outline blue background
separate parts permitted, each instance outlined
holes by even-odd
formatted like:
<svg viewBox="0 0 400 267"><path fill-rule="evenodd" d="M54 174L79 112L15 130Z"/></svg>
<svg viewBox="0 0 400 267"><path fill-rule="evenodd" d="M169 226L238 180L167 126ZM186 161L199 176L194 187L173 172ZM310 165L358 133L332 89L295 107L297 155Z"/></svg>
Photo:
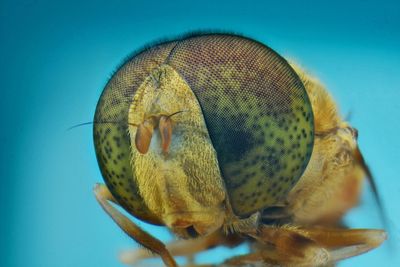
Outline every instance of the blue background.
<svg viewBox="0 0 400 267"><path fill-rule="evenodd" d="M115 257L120 249L137 247L105 214L96 202L92 192L93 184L102 180L97 165L93 147L91 125L66 131L69 126L92 119L96 103L103 87L114 69L126 55L150 41L178 35L193 30L213 29L238 32L264 42L286 57L294 59L322 80L330 90L340 105L342 114L352 113L352 123L360 132L360 145L375 175L388 215L391 228L390 241L380 248L362 256L342 262L339 266L400 266L399 239L400 201L399 121L400 71L400 5L394 1L319 1L314 3L309 1L219 1L184 2L180 1L86 1L13 1L1 0L0 5L0 50L1 164L0 204L1 208L1 249L0 266L60 267L75 266L121 266ZM345 218L351 227L382 227L376 206L367 187L361 205ZM221 261L224 256L246 251L242 246L234 251L219 249L199 257L202 262L213 259ZM170 236L160 228L139 223L164 240L169 240Z"/></svg>

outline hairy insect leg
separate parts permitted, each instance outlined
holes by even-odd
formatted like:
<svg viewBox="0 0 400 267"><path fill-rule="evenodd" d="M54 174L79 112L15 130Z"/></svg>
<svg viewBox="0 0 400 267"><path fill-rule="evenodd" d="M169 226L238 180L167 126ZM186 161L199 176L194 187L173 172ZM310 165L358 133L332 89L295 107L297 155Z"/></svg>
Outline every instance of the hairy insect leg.
<svg viewBox="0 0 400 267"><path fill-rule="evenodd" d="M243 238L235 234L227 235L219 231L212 234L194 239L180 240L175 241L170 243L166 245L168 251L174 256L184 256L192 259L194 255L200 252L219 246L234 247L242 243L244 240ZM153 258L156 256L146 249L136 249L136 250L121 252L120 257L121 261L126 264L132 265L144 259ZM199 266L191 264L190 266Z"/></svg>
<svg viewBox="0 0 400 267"><path fill-rule="evenodd" d="M245 255L233 258L225 262L223 266L275 266L321 266L329 263L329 251L320 246L313 240L307 237L300 232L283 227L261 226L258 230L256 229L248 234L260 242L255 252Z"/></svg>
<svg viewBox="0 0 400 267"><path fill-rule="evenodd" d="M329 249L332 261L336 261L359 255L375 248L382 244L387 239L387 235L384 230L366 229L340 229L318 228L302 229L301 227L299 230L304 232L304 234L311 239L316 241L319 245Z"/></svg>
<svg viewBox="0 0 400 267"><path fill-rule="evenodd" d="M380 245L386 238L385 232L381 230L369 230L359 229L351 230L316 228L296 228L288 226L279 227L269 226L261 226L260 229L247 233L261 243L256 252L230 259L221 266L315 266L325 266L333 263L337 261L364 253Z"/></svg>
<svg viewBox="0 0 400 267"><path fill-rule="evenodd" d="M110 192L106 186L101 184L96 184L94 190L95 195L97 200L103 208L118 225L123 231L140 244L151 251L159 255L162 259L164 263L167 267L177 267L177 264L162 242L143 230L135 224L129 219L110 204L109 201L119 204L115 200Z"/></svg>

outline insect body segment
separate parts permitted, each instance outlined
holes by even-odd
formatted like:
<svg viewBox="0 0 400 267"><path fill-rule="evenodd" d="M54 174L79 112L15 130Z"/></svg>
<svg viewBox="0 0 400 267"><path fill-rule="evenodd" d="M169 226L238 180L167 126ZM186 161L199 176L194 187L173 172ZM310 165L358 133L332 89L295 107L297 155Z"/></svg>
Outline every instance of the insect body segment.
<svg viewBox="0 0 400 267"><path fill-rule="evenodd" d="M236 245L252 237L257 244L255 252L232 259L220 266L241 266L246 263L262 266L301 266L322 265L363 253L379 245L386 237L384 232L379 230L351 230L324 228L313 228L314 223L329 227L337 224L343 213L356 204L365 164L357 146L352 128L338 117L335 104L323 87L311 80L295 66L296 72L281 56L259 42L235 35L221 34L204 34L159 44L139 52L123 64L106 86L96 108L94 134L97 159L107 187L99 185L95 188L96 197L103 208L126 233L145 247L158 254L168 267L178 266L171 255L189 255L218 244ZM120 205L133 215L149 223L164 225L179 237L187 238L200 237L195 241L180 241L167 247L160 241L144 231L109 204L110 201ZM128 263L148 256L142 251L138 251Z"/></svg>

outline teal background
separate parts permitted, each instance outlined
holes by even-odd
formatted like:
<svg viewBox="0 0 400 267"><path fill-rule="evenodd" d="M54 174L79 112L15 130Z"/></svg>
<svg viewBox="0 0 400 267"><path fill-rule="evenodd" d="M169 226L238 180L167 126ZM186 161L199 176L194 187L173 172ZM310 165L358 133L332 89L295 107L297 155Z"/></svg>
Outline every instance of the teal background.
<svg viewBox="0 0 400 267"><path fill-rule="evenodd" d="M1 209L0 266L20 267L121 266L115 257L121 249L137 247L104 213L94 199L91 187L102 180L94 154L91 125L66 131L72 125L92 120L96 103L103 87L117 65L132 51L160 38L171 37L194 30L211 29L238 32L263 42L288 58L294 59L323 81L337 100L343 114L352 113L351 123L359 129L361 147L374 173L386 208L391 229L390 242L368 254L342 262L339 266L400 266L399 240L400 200L399 122L400 72L400 4L394 1L196 1L55 1L20 1L1 0L0 5L0 47L1 167L0 205ZM361 205L346 217L346 223L352 227L382 227L377 208L366 185ZM246 252L244 246L235 250L219 249L199 256L200 262L219 261L234 254ZM161 228L139 224L164 240L171 240L169 234Z"/></svg>

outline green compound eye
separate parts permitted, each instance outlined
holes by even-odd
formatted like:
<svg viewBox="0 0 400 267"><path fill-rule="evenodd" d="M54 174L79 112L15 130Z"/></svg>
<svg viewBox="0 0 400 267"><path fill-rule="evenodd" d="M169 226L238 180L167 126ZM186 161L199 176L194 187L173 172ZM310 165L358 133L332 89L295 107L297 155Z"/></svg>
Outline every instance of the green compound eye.
<svg viewBox="0 0 400 267"><path fill-rule="evenodd" d="M305 89L299 77L284 59L271 49L260 43L250 39L234 35L220 34L204 34L159 44L144 50L131 58L118 70L106 87L99 101L94 121L118 121L118 124L95 124L94 129L96 153L101 170L108 187L120 204L137 217L153 223L160 223L146 207L138 192L132 173L130 163L130 150L132 145L127 132L128 112L131 99L140 85L153 70L163 64L172 67L187 83L199 102L211 141L216 152L219 166L234 213L243 217L283 201L290 190L297 182L306 168L312 152L314 137L314 125L312 108Z"/></svg>

